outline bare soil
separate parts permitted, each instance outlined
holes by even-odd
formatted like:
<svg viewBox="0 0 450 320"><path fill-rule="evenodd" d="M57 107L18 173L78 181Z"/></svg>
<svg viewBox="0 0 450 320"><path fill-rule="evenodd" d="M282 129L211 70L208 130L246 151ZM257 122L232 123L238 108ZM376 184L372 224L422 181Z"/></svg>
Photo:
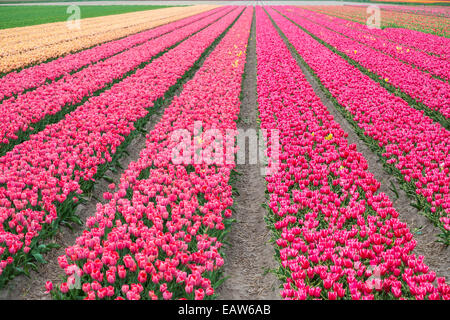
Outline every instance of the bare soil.
<svg viewBox="0 0 450 320"><path fill-rule="evenodd" d="M273 300L280 299L279 289L280 283L275 275L268 271L277 267L278 265L274 258L275 252L273 246L269 241L271 236L264 219L267 211L260 205L266 202L265 195L266 184L264 178L261 174L259 165L248 164L249 157L248 152L249 148L246 148L246 164L237 165L236 170L241 174L234 185L240 194L234 198L235 216L236 222L233 223L227 240L230 244L225 251L224 273L227 278L218 291L218 299ZM256 68L256 55L255 21L254 19L247 51L247 59L245 67L245 77L242 88L243 98L241 103L239 128L245 130L252 128L258 129L257 117Z"/></svg>

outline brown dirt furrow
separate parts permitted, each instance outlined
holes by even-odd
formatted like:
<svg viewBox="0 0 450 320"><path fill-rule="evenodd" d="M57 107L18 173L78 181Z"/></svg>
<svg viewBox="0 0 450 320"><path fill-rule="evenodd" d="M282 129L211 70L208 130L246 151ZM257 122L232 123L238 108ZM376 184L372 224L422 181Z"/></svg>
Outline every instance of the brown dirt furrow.
<svg viewBox="0 0 450 320"><path fill-rule="evenodd" d="M234 186L240 194L235 197L233 206L237 210L233 217L236 221L232 225L227 241L231 244L225 249L224 277L228 277L218 291L218 299L245 300L270 300L280 299L279 289L280 283L274 274L267 271L277 267L277 263L274 258L274 250L273 245L269 243L271 237L265 221L266 210L260 206L266 202L265 195L265 180L261 173L259 165L249 164L248 148L246 148L246 163L237 165L236 170L240 175ZM255 21L254 19L247 51L247 59L245 67L245 77L242 89L243 98L241 103L239 128L244 130L253 129L258 130L259 126L257 122L258 115L257 111L256 74L256 54Z"/></svg>

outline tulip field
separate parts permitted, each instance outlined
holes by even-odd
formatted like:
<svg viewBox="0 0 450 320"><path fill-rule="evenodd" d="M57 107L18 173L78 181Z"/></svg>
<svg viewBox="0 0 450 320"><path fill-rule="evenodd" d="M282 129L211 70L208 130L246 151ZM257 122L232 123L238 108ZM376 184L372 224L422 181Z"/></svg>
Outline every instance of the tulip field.
<svg viewBox="0 0 450 320"><path fill-rule="evenodd" d="M227 281L242 272L241 292L268 290L269 280L278 299L371 300L450 300L450 11L449 7L407 7L384 4L381 29L366 27L366 12L362 6L214 5L176 6L81 19L81 28L68 31L66 21L0 29L0 288L0 298L91 300L222 299L232 287ZM242 171L236 139L242 124L262 131L267 170L259 186L249 182L259 178ZM253 215L254 204L264 212L253 218L264 226L261 233L239 223L242 216ZM174 155L181 142L173 137L180 132L189 138L181 163ZM270 250L250 250L248 243L267 234ZM254 196L237 206L243 192L265 196L262 203ZM218 158L208 158L212 149L223 151ZM240 242L230 236L243 228ZM258 299L258 295L233 295L246 299ZM243 116L251 109L256 115L253 120Z"/></svg>

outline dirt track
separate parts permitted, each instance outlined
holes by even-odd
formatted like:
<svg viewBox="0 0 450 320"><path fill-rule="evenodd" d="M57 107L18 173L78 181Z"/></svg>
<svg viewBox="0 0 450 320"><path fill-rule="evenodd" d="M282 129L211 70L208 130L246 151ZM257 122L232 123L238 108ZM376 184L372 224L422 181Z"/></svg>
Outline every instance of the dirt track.
<svg viewBox="0 0 450 320"><path fill-rule="evenodd" d="M234 217L237 221L232 226L228 238L230 245L226 251L224 270L225 274L228 278L218 292L219 299L242 299L247 300L272 299L280 299L278 280L274 274L267 271L278 266L274 258L274 251L273 244L269 244L270 236L264 217L267 211L260 205L266 202L265 195L265 180L261 173L259 165L249 164L249 148L246 148L246 164L237 165L236 170L240 175L235 186L240 194L234 199L234 206L236 210ZM240 120L237 128L245 130L258 128L257 120L256 67L256 44L254 19L250 36L245 69L245 77L243 85L243 98L240 113Z"/></svg>

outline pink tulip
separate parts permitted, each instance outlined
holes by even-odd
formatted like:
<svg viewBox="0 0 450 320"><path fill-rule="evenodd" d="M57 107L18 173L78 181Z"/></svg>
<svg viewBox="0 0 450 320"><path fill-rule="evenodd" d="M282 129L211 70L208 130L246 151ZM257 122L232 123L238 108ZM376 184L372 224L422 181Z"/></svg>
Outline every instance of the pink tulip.
<svg viewBox="0 0 450 320"><path fill-rule="evenodd" d="M67 293L69 289L68 284L65 282L63 282L62 284L61 282L60 291L63 293Z"/></svg>
<svg viewBox="0 0 450 320"><path fill-rule="evenodd" d="M49 293L53 288L53 283L51 281L47 281L45 285L46 289L46 293Z"/></svg>
<svg viewBox="0 0 450 320"><path fill-rule="evenodd" d="M200 289L196 289L195 292L195 300L203 300L205 295L205 293L203 289L201 287Z"/></svg>

